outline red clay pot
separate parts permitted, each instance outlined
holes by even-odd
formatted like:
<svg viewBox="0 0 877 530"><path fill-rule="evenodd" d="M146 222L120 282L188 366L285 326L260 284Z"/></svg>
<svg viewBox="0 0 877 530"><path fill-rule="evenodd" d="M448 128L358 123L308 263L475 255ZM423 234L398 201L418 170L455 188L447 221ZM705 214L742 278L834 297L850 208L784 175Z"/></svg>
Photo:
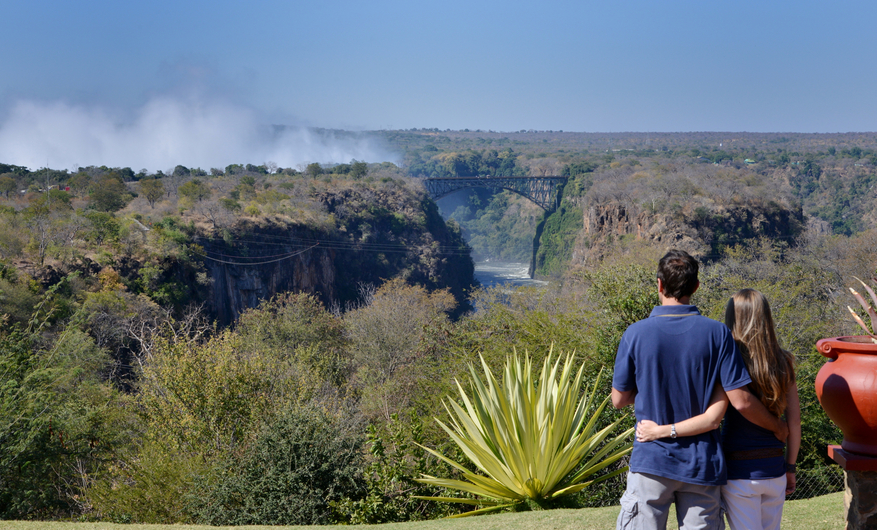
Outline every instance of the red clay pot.
<svg viewBox="0 0 877 530"><path fill-rule="evenodd" d="M819 340L816 345L821 354L831 359L819 370L815 383L816 393L821 405L829 417L841 430L844 436L842 447L846 451L857 454L877 457L877 346L868 336L853 336L828 338Z"/></svg>

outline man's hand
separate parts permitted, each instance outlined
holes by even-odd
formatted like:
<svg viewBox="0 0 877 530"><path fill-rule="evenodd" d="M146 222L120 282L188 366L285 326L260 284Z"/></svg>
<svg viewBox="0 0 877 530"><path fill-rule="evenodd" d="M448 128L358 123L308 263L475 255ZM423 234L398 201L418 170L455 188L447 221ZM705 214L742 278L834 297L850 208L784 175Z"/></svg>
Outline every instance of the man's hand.
<svg viewBox="0 0 877 530"><path fill-rule="evenodd" d="M778 421L778 425L777 429L773 430L774 434L777 438L779 440L786 443L789 435L789 429L788 425L786 421L780 419Z"/></svg>
<svg viewBox="0 0 877 530"><path fill-rule="evenodd" d="M761 427L772 431L779 440L785 443L789 435L789 429L786 422L770 413L760 400L751 393L746 386L740 388L728 391L726 393L732 406L745 418L749 421Z"/></svg>
<svg viewBox="0 0 877 530"><path fill-rule="evenodd" d="M795 491L796 487L796 476L795 472L787 472L786 475L787 481L787 485L785 491L786 496L790 495Z"/></svg>

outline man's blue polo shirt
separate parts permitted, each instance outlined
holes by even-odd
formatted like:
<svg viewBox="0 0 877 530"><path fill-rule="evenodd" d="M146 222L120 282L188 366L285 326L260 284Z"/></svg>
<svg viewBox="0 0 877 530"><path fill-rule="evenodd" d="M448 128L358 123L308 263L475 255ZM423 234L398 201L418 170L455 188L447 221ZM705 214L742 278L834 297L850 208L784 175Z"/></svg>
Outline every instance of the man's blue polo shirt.
<svg viewBox="0 0 877 530"><path fill-rule="evenodd" d="M648 419L662 425L676 423L705 412L716 383L727 391L743 387L751 380L729 330L724 324L702 316L694 305L656 306L649 317L632 325L625 331L618 349L612 387L620 391L636 390L635 405L636 421ZM634 442L630 465L630 471L651 474L694 484L721 485L726 483L727 473L719 429L696 436L661 439L644 443Z"/></svg>

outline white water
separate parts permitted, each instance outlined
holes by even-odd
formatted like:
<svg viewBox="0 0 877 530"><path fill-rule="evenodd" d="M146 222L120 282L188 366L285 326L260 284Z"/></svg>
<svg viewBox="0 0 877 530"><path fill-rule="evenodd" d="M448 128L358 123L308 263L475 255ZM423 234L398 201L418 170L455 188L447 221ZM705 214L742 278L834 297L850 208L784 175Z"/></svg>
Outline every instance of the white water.
<svg viewBox="0 0 877 530"><path fill-rule="evenodd" d="M528 274L529 264L525 263L503 262L485 261L487 262L476 262L474 274L475 278L481 283L483 287L489 287L509 284L519 286L525 285L532 286L547 285L548 282L544 281L531 279Z"/></svg>

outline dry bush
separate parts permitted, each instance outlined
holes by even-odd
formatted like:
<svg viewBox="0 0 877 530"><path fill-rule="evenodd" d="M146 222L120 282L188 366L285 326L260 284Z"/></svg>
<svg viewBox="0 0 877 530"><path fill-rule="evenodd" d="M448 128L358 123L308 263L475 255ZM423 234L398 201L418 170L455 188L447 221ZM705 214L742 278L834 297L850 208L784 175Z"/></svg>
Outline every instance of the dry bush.
<svg viewBox="0 0 877 530"><path fill-rule="evenodd" d="M353 354L355 369L355 381L363 396L363 409L367 416L380 417L388 421L393 414L407 408L411 392L420 373L414 368L424 355L419 346L430 328L440 327L448 321L447 312L454 308L455 300L448 291L427 292L423 287L407 285L401 278L387 282L376 290L370 287L362 287L363 302L361 306L345 314L344 319L346 332Z"/></svg>

